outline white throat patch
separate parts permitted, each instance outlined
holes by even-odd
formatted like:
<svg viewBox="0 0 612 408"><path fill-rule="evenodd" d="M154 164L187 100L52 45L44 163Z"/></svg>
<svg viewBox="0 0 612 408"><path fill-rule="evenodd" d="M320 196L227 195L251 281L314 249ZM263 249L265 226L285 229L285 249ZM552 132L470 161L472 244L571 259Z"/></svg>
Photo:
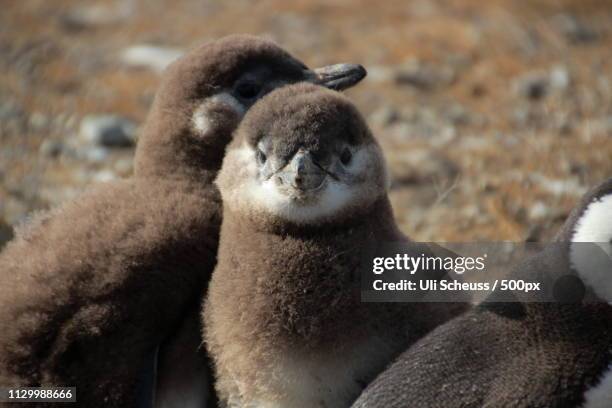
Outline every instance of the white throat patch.
<svg viewBox="0 0 612 408"><path fill-rule="evenodd" d="M229 150L226 154L226 160L230 160L236 165L240 165L248 174L248 180L239 191L233 188L229 195L221 188L224 201L230 207L238 211L249 210L263 211L291 222L302 225L317 222L323 219L336 216L344 209L358 202L377 199L375 190L365 195L360 186L352 186L328 178L316 201L312 204L296 202L288 196L280 191L272 177L261 184L254 176L257 172L254 150L245 145L237 149ZM357 172L361 170L366 171L373 156L383 160L378 145L369 145L354 152L353 159L348 169Z"/></svg>
<svg viewBox="0 0 612 408"><path fill-rule="evenodd" d="M320 193L320 197L315 204L300 204L296 203L280 192L272 178L263 183L263 185L252 183L249 187L251 197L257 201L258 206L266 208L269 212L292 222L303 224L314 222L322 218L333 216L350 202L353 197L354 193L350 187L332 180L328 179L323 189Z"/></svg>
<svg viewBox="0 0 612 408"><path fill-rule="evenodd" d="M214 127L214 120L209 113L215 106L222 105L231 109L240 117L244 115L246 111L245 107L235 98L230 94L226 92L213 95L207 98L195 109L191 119L194 131L199 135L204 136Z"/></svg>
<svg viewBox="0 0 612 408"><path fill-rule="evenodd" d="M585 245L572 245L570 251L570 260L574 268L599 297L612 304L612 194L590 203L577 222L571 242L580 243L590 242L595 244L592 249Z"/></svg>

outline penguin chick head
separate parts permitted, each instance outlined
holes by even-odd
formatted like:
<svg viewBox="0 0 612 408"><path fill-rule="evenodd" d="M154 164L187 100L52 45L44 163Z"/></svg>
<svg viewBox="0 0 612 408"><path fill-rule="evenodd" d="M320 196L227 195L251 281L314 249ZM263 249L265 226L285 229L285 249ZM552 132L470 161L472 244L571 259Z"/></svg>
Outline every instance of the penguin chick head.
<svg viewBox="0 0 612 408"><path fill-rule="evenodd" d="M564 228L556 239L562 241L570 241L570 262L572 269L576 271L584 282L589 286L598 297L612 304L612 178L610 178L586 193L581 203L575 209L568 219Z"/></svg>
<svg viewBox="0 0 612 408"><path fill-rule="evenodd" d="M225 204L232 211L258 220L303 225L339 222L363 213L382 197L386 195L387 179L386 165L381 150L355 106L339 93L312 84L296 84L274 91L257 103L246 115L228 149L217 183Z"/></svg>
<svg viewBox="0 0 612 408"><path fill-rule="evenodd" d="M271 41L248 35L234 35L201 45L173 63L166 70L137 149L135 171L137 175L147 174L166 175L191 169L218 170L221 164L223 153L232 133L246 111L259 99L272 90L283 85L303 81L316 83L335 89L345 89L358 83L366 74L362 66L351 64L339 64L312 70Z"/></svg>

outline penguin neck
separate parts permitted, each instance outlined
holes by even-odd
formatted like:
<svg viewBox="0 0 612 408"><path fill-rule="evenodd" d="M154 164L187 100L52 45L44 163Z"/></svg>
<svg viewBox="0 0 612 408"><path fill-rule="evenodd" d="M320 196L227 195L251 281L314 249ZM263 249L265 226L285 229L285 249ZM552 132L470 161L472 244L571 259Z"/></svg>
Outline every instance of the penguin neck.
<svg viewBox="0 0 612 408"><path fill-rule="evenodd" d="M240 284L232 288L237 299L252 299L248 320L241 322L249 332L255 332L278 338L280 342L288 341L304 347L314 347L318 344L336 341L339 337L352 336L360 337L364 328L353 324L354 320L351 315L362 309L359 292L360 285L359 272L371 247L382 241L398 240L397 229L392 221L391 208L385 196L357 220L334 226L324 226L319 229L291 229L263 231L242 217L237 217L226 210L224 214L216 281L229 285ZM245 306L236 305L237 310Z"/></svg>
<svg viewBox="0 0 612 408"><path fill-rule="evenodd" d="M244 229L263 234L271 239L275 236L311 237L323 236L328 237L341 236L348 231L376 231L388 236L396 238L402 236L395 222L391 205L387 196L382 196L364 210L360 211L353 208L342 213L316 223L304 224L298 224L278 218L262 214L238 214L228 208L224 210L232 214L232 218Z"/></svg>
<svg viewBox="0 0 612 408"><path fill-rule="evenodd" d="M348 249L359 251L359 247L382 241L392 242L405 239L394 222L391 206L387 197L382 197L371 206L368 211L338 224L332 224L301 226L283 223L272 225L268 222L263 222L246 215L235 213L225 204L222 229L224 234L221 244L236 249L236 245L242 247L239 251L241 261L256 269L255 273L266 273L265 265L269 265L270 258L294 258L295 255L313 257L316 252L323 254L321 247L325 247L325 251L332 251ZM265 257L257 251L249 250L254 241L258 247L279 249L271 252ZM327 263L328 258L321 258L322 262Z"/></svg>

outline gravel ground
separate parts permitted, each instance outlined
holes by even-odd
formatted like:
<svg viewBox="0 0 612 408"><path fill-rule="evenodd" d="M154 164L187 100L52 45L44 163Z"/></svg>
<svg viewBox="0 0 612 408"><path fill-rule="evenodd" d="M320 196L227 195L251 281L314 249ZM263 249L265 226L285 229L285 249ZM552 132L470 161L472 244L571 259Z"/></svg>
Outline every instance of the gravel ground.
<svg viewBox="0 0 612 408"><path fill-rule="evenodd" d="M396 215L404 231L420 241L548 240L583 193L599 180L612 176L612 1L544 0L531 2L459 0L411 1L261 1L254 8L250 2L131 0L110 1L24 0L5 4L0 15L0 241L10 236L11 227L34 211L56 206L91 185L131 175L135 140L152 100L163 67L187 49L203 41L239 31L269 36L312 66L342 61L362 63L369 71L368 79L348 94L361 109L386 152L393 179L391 195Z"/></svg>

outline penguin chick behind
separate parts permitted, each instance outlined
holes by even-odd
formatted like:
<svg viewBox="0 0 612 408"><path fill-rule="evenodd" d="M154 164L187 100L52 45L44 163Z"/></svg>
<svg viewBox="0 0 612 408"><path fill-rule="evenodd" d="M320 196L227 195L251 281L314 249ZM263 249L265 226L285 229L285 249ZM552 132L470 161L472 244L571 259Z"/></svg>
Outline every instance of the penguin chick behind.
<svg viewBox="0 0 612 408"><path fill-rule="evenodd" d="M231 407L347 407L369 381L402 350L442 322L464 310L465 304L387 303L361 303L358 271L363 260L362 254L381 242L404 242L411 254L429 253L427 248L416 246L398 231L386 193L387 174L383 153L356 108L340 94L310 84L298 84L276 90L257 103L246 115L227 151L217 183L223 199L224 211L218 262L211 283L204 310L205 339L216 369L218 391L222 402Z"/></svg>
<svg viewBox="0 0 612 408"><path fill-rule="evenodd" d="M612 405L612 177L590 191L572 213L552 244L542 252L521 262L509 276L514 279L533 279L536 275L543 282L568 282L559 303L544 303L540 294L517 294L517 303L496 302L496 294L492 294L487 302L437 328L404 353L369 385L353 406L357 408L379 407L402 408L409 406L429 408L502 407L529 408L604 408ZM586 285L586 297L581 299L583 286L577 283L578 277Z"/></svg>

